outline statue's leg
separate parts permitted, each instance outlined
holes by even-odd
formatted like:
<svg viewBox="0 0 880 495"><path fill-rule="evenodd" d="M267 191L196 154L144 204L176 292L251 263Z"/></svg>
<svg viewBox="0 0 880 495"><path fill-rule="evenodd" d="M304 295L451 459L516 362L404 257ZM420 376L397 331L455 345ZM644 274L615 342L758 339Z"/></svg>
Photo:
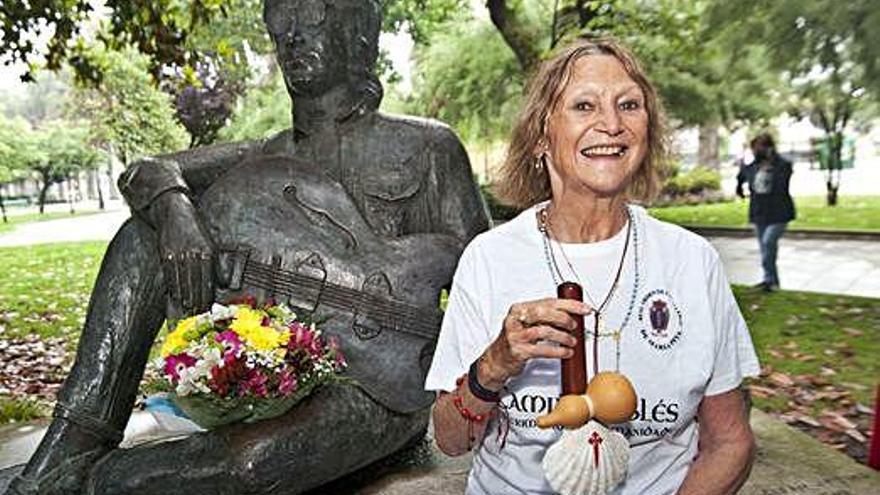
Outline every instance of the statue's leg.
<svg viewBox="0 0 880 495"><path fill-rule="evenodd" d="M374 401L353 385L340 384L322 387L287 414L254 424L238 424L176 440L116 451L99 461L86 485L86 493L90 495L130 494L155 495L179 492L182 487L189 493L210 493L214 495L293 494L314 488L387 456L405 446L416 436L422 434L427 426L428 410L406 415L394 413Z"/></svg>
<svg viewBox="0 0 880 495"><path fill-rule="evenodd" d="M97 459L119 444L132 409L151 346L164 318L164 291L160 273L154 232L140 220L131 219L122 227L110 244L104 257L92 294L74 365L59 393L53 420L39 447L18 479L13 482L9 494L33 494L77 493L86 472Z"/></svg>

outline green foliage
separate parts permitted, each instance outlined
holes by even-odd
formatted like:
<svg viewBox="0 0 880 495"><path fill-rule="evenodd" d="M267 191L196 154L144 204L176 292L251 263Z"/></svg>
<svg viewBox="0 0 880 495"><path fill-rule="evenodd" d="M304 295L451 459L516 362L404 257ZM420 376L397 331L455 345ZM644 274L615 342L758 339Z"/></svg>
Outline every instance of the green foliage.
<svg viewBox="0 0 880 495"><path fill-rule="evenodd" d="M406 29L416 44L427 44L433 33L442 30L444 23L469 7L468 0L382 0L383 20L382 32L399 32Z"/></svg>
<svg viewBox="0 0 880 495"><path fill-rule="evenodd" d="M672 175L666 179L663 185L663 193L674 196L689 194L697 194L709 191L717 191L721 189L721 176L718 171L702 166L697 166L685 172L681 172L675 168Z"/></svg>
<svg viewBox="0 0 880 495"><path fill-rule="evenodd" d="M723 2L718 0L709 12L710 26L725 31L729 46L760 46L766 49L774 68L783 73L793 92L787 110L796 117L807 116L816 125L824 129L829 142L835 143L826 175L827 189L836 196L840 181L842 136L854 118L864 117L860 110L868 96L880 102L880 36L877 32L877 24L880 20L880 11L875 0L855 0L842 4L833 0L814 0L806 2L796 0ZM728 20L734 14L743 20L734 31Z"/></svg>
<svg viewBox="0 0 880 495"><path fill-rule="evenodd" d="M769 61L761 48L753 46L731 48L724 37L724 32L709 28L706 22L706 11L711 5L711 0L660 0L653 2L627 0L614 3L614 15L598 17L590 24L590 28L615 36L631 47L645 65L650 78L658 88L668 111L677 125L692 126L709 123L721 124L729 127L768 120L779 113L783 89L777 73L769 69Z"/></svg>
<svg viewBox="0 0 880 495"><path fill-rule="evenodd" d="M78 86L73 113L88 120L93 131L93 143L118 155L125 164L140 156L175 151L184 147L187 141L185 132L175 119L169 96L155 87L147 70L148 60L131 48L121 52L95 49L90 52L90 57L103 67L104 76L99 86L95 87L84 85Z"/></svg>
<svg viewBox="0 0 880 495"><path fill-rule="evenodd" d="M52 410L38 400L29 397L21 398L4 397L0 396L0 425L8 423L26 422L48 416Z"/></svg>
<svg viewBox="0 0 880 495"><path fill-rule="evenodd" d="M277 71L266 83L251 90L242 98L238 102L234 113L229 124L220 131L218 140L232 142L259 139L268 137L291 126L291 104L281 73Z"/></svg>
<svg viewBox="0 0 880 495"><path fill-rule="evenodd" d="M21 117L9 119L0 114L0 184L8 183L23 177L27 170L29 148L25 139L31 133L30 125Z"/></svg>
<svg viewBox="0 0 880 495"><path fill-rule="evenodd" d="M460 19L448 24L432 36L429 45L417 47L415 58L419 70L414 82L414 90L408 105L411 112L439 119L452 125L465 140L473 142L489 142L508 134L521 101L524 78L516 59L491 24L473 19Z"/></svg>

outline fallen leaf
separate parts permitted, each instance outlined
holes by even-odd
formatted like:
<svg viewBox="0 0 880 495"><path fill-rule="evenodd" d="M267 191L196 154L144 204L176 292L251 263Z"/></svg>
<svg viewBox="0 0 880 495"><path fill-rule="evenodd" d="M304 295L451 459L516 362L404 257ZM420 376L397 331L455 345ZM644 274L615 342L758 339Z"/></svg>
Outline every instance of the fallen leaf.
<svg viewBox="0 0 880 495"><path fill-rule="evenodd" d="M863 435L856 429L850 429L843 432L848 436L861 443L867 443L867 438Z"/></svg>
<svg viewBox="0 0 880 495"><path fill-rule="evenodd" d="M785 387L790 387L794 385L794 381L786 374L781 372L773 372L767 377L770 381L780 386Z"/></svg>

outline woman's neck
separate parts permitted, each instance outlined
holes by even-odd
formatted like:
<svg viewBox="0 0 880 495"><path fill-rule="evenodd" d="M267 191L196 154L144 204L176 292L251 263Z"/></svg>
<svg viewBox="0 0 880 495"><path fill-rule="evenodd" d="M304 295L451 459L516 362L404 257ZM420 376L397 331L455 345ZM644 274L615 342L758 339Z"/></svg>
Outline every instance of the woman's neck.
<svg viewBox="0 0 880 495"><path fill-rule="evenodd" d="M625 226L628 219L625 200L621 195L613 198L553 198L548 206L547 219L553 237L559 242L574 243L586 243L602 241L611 238Z"/></svg>

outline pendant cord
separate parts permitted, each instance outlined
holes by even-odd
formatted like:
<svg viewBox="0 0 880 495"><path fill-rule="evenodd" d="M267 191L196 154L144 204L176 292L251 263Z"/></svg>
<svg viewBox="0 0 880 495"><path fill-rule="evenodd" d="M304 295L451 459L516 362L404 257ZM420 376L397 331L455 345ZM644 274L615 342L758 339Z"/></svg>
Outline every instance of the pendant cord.
<svg viewBox="0 0 880 495"><path fill-rule="evenodd" d="M557 239L556 243L571 271L578 280L594 307L593 358L594 378L598 373L598 356L599 324L602 314L616 291L622 274L631 235L633 220L628 208L626 208L627 222L627 228L624 246L611 287L600 305L595 308L595 303L587 290L566 254L561 242ZM560 280L563 278L555 257L550 239L552 232L546 206L539 212L540 222L539 229L545 237L545 249L548 253L553 267Z"/></svg>

